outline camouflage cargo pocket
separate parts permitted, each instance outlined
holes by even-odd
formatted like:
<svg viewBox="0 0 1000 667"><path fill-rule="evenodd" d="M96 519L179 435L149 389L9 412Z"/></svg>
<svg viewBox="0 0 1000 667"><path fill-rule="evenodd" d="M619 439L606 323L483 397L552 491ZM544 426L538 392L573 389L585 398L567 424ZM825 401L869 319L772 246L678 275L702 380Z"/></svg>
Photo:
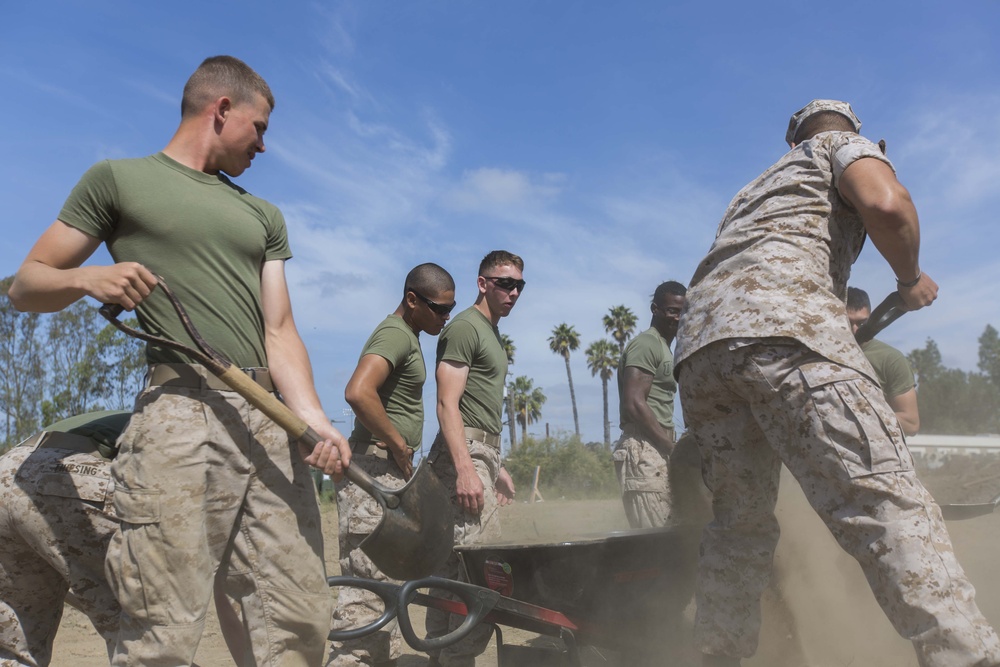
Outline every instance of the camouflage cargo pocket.
<svg viewBox="0 0 1000 667"><path fill-rule="evenodd" d="M881 473L913 470L913 463L894 413L885 401L880 389L871 381L855 370L827 362L802 365L799 369L810 392L826 433L851 478Z"/></svg>

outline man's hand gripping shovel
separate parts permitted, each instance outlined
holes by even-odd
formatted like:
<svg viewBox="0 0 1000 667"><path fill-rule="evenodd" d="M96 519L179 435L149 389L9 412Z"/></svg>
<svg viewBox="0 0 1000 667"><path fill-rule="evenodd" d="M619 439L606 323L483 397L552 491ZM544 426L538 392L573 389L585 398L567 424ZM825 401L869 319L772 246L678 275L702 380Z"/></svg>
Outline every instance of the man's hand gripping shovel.
<svg viewBox="0 0 1000 667"><path fill-rule="evenodd" d="M383 517L377 528L361 543L361 548L382 572L392 578L403 580L419 578L431 575L445 562L453 547L452 507L446 489L428 465L420 465L406 485L396 490L384 487L362 470L350 465L345 470L346 477L376 499L383 511ZM280 401L253 381L250 377L209 346L199 334L179 301L162 279L158 278L159 284L198 349L140 331L127 326L118 320L123 308L116 304L106 304L100 308L100 314L127 335L182 352L205 367L289 433L294 438L312 448L323 439Z"/></svg>

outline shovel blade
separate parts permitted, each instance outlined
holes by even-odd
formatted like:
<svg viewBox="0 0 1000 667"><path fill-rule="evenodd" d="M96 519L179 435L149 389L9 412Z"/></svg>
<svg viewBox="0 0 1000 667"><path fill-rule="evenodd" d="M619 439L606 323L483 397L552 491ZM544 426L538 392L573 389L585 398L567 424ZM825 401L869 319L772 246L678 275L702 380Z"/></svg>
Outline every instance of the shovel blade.
<svg viewBox="0 0 1000 667"><path fill-rule="evenodd" d="M940 505L942 515L945 520L964 520L992 514L996 507L996 503L981 503L979 504L952 504Z"/></svg>
<svg viewBox="0 0 1000 667"><path fill-rule="evenodd" d="M360 548L385 575L396 580L416 579L434 575L444 564L454 547L454 524L452 504L446 488L428 464L423 464L418 467L410 481L405 486L385 494L399 498L399 504L395 508L383 506L383 519L374 531L361 543Z"/></svg>

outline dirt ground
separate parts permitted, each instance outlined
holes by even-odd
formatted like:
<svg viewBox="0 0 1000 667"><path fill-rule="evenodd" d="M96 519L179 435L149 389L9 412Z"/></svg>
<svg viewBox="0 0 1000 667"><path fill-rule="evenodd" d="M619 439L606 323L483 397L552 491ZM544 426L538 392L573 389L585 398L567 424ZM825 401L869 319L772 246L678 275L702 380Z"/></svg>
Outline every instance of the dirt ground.
<svg viewBox="0 0 1000 667"><path fill-rule="evenodd" d="M839 667L873 665L884 667L917 667L910 644L899 638L878 608L856 563L844 555L809 508L794 480L785 477L777 511L783 532L775 560L776 583L762 601L764 624L757 656L743 662L746 667ZM628 527L618 500L569 501L552 500L534 505L522 503L503 509L504 539L513 542L553 541ZM1000 627L1000 577L996 576L996 554L1000 552L1000 518L1000 514L948 523L957 554L977 589L979 606L995 627ZM1000 491L1000 461L992 459L955 464L921 472L923 478L940 502L984 502ZM54 667L89 667L107 664L103 645L85 617L68 607L55 644ZM197 662L204 667L232 664L214 617L209 622L197 654ZM324 513L328 571L337 574L336 511L332 506ZM559 642L520 630L504 627L504 640L506 645L559 646ZM588 666L627 664L612 652L586 647L582 660ZM675 656L661 663L673 667L695 667L699 664L690 645L676 646ZM418 667L426 664L426 657L406 647L407 654L399 661L399 667ZM496 665L496 648L492 643L488 652L478 660L479 665ZM690 604L685 613L688 624L694 609ZM521 667L528 662L520 658L514 664Z"/></svg>

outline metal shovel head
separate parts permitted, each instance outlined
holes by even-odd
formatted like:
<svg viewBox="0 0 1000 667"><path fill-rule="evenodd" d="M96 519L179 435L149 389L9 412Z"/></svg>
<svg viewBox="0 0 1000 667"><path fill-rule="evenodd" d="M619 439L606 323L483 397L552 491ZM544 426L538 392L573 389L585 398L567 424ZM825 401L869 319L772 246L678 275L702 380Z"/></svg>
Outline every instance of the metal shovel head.
<svg viewBox="0 0 1000 667"><path fill-rule="evenodd" d="M996 496L991 501L986 503L966 504L951 504L939 505L942 515L945 520L960 520L969 519L992 514L1000 502L1000 496Z"/></svg>
<svg viewBox="0 0 1000 667"><path fill-rule="evenodd" d="M363 551L382 572L393 579L404 580L423 578L436 573L444 564L454 547L454 522L452 505L447 489L427 463L419 466L405 487L380 495L392 497L376 497L384 512L382 521L360 546ZM399 504L392 507L397 498Z"/></svg>

